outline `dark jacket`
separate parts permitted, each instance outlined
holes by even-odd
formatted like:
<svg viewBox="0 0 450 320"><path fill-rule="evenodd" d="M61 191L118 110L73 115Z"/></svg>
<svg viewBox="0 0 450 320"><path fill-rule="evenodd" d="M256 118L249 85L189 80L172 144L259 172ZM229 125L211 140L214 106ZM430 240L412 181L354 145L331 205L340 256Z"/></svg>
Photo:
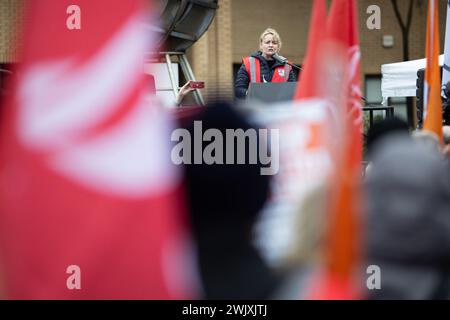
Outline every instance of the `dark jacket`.
<svg viewBox="0 0 450 320"><path fill-rule="evenodd" d="M236 78L235 87L235 96L238 98L245 98L250 82L250 78L247 72L244 64L242 64L239 70ZM271 82L274 72L275 68L284 64L277 62L270 68L267 62L263 57L261 52L257 51L250 56L257 58L260 62L261 73L261 82L263 82L263 77L267 82ZM296 76L295 72L291 68L288 81L291 82L296 82Z"/></svg>

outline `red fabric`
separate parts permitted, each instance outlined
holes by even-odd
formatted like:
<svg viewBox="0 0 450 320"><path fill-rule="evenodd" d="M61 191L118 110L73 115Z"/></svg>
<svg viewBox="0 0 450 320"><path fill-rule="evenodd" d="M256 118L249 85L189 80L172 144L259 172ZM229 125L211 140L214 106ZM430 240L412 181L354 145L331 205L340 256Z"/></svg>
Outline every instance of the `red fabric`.
<svg viewBox="0 0 450 320"><path fill-rule="evenodd" d="M166 274L171 272L165 268L163 259L170 245L182 240L180 230L183 226L180 216L183 205L181 188L155 197L133 201L96 193L81 187L48 169L40 159L12 143L5 150L9 154L3 158L9 166L2 175L1 234L2 263L5 273L7 298L14 299L176 299L190 297L184 292L175 293L169 290ZM66 268L70 265L78 265L81 269L81 290L68 290L66 286L67 275Z"/></svg>
<svg viewBox="0 0 450 320"><path fill-rule="evenodd" d="M254 81L254 82L259 83L261 82L260 67L260 62L259 60L255 58L254 60L255 62L255 70L256 78ZM246 70L249 76L250 82L253 82L253 79L251 78L250 65L250 57L245 57L244 59L243 57L243 62L246 68Z"/></svg>
<svg viewBox="0 0 450 320"><path fill-rule="evenodd" d="M147 42L146 37L137 37L133 26L139 26L142 21L138 18L148 11L144 9L145 2L138 0L41 0L28 3L30 15L26 20L24 57L19 79L2 119L0 138L0 253L1 277L5 280L6 298L15 299L181 299L194 297L184 273L188 265L187 253L181 245L185 239L187 227L182 187L168 170L165 179L143 170L146 175L143 184L149 188L142 191L132 180L127 180L131 187L104 176L103 189L96 179L84 180L88 175L77 167L82 161L72 155L92 156L88 166L99 159L108 167L99 166L97 171L126 175L128 168L116 167L95 150L89 151L88 144L99 143L103 149L124 147L120 140L126 134L131 144L134 138L143 139L141 134L128 128L140 127L136 113L147 115L144 110L152 107L142 104L147 85L144 73L137 71L129 75L129 79L116 78L113 83L104 78L93 85L85 75L105 60L100 59L111 42L122 40L120 34L131 30L136 41L129 47L118 46L139 56L142 42ZM160 155L163 143L159 144L149 138L141 140L141 152L134 153L129 159L130 163L142 165L139 160L147 148L153 149L156 158ZM67 7L75 4L81 8L81 30L66 29ZM66 271L71 264L81 268L81 290L69 290L66 284L70 275ZM104 105L86 93L97 94L98 88L109 83L101 100L123 90L121 99L107 102L107 112L98 112ZM49 86L36 89L39 83L30 84L25 82L38 76L53 74L54 70L64 70L58 79L41 78L62 90ZM57 121L58 108L66 108L82 121L65 126ZM120 56L136 70L140 69L142 60L128 61L127 55ZM78 113L87 104L91 105L92 116ZM152 175L160 179L161 189L151 182ZM41 111L42 119L31 116L37 107ZM32 127L39 133L35 136L24 134ZM100 70L114 69L115 63ZM83 84L70 90L73 83ZM127 150L117 149L118 154Z"/></svg>
<svg viewBox="0 0 450 320"><path fill-rule="evenodd" d="M360 58L356 3L356 0L335 0L332 6L328 28L331 39L344 46L348 53L348 62L346 74L347 79L345 91L347 89L346 109L344 121L344 142L342 159L338 168L338 180L335 205L331 213L329 229L329 238L328 265L329 279L341 279L337 282L330 282L331 286L341 288L340 299L361 298L355 283L355 276L361 257L361 238L358 233L359 228L360 198L360 192L359 187L361 174L362 146L362 132L363 126L362 117L360 83Z"/></svg>
<svg viewBox="0 0 450 320"><path fill-rule="evenodd" d="M360 59L356 0L333 0L327 27L327 39L325 61L330 61L328 66L336 69L337 73L326 75L324 81L329 81L329 76L338 76L339 82L332 83L332 87L339 95L331 96L343 129L341 137L337 137L341 150L336 159L336 177L333 183L332 198L329 218L327 222L327 235L325 252L325 264L319 276L319 281L314 284L312 294L314 299L361 299L360 291L357 285L356 272L361 261L361 238L358 232L360 228L360 192L359 187L361 176L362 142L362 117L360 83ZM304 94L313 94L313 90L307 89Z"/></svg>
<svg viewBox="0 0 450 320"><path fill-rule="evenodd" d="M337 274L331 273L327 273L319 277L314 281L315 285L312 289L309 296L306 298L313 300L356 300L360 297L360 293L354 285L354 284L349 281L347 277L341 277Z"/></svg>
<svg viewBox="0 0 450 320"><path fill-rule="evenodd" d="M325 0L315 0L313 10L310 26L308 39L308 43L306 56L300 81L298 82L294 100L298 100L306 98L317 97L321 95L320 90L321 86L320 81L324 81L320 77L320 66L324 63L320 59L319 52L319 47L323 41L326 35L326 27L325 29L327 14Z"/></svg>
<svg viewBox="0 0 450 320"><path fill-rule="evenodd" d="M290 65L288 69L288 73L286 76L286 70L285 66L279 66L274 69L274 72L271 83L272 82L287 82L286 77L288 79L290 71L292 67Z"/></svg>
<svg viewBox="0 0 450 320"><path fill-rule="evenodd" d="M283 66L279 66L274 69L274 74L271 82L287 82L285 78L285 67ZM260 83L261 81L261 76L260 63L259 59L255 59L255 65L256 83ZM246 69L246 70L249 76L250 82L252 82L250 68L250 57L246 57L242 59ZM289 69L289 73L291 69L291 67L290 66Z"/></svg>

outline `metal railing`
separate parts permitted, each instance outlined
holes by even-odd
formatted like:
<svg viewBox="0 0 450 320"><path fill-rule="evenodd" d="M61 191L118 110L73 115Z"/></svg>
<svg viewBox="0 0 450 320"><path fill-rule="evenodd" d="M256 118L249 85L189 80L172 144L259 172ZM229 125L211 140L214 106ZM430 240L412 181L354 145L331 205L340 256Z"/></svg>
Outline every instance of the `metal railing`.
<svg viewBox="0 0 450 320"><path fill-rule="evenodd" d="M374 121L374 112L379 111L385 111L385 118L389 118L394 116L394 107L392 106L381 106L367 105L362 108L364 113L369 113L369 128L373 127Z"/></svg>

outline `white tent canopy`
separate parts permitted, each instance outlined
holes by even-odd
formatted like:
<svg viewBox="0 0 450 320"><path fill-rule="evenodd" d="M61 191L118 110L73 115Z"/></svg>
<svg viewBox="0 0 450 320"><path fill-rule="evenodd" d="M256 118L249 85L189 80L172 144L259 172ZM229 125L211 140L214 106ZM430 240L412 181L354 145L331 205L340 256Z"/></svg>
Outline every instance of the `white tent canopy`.
<svg viewBox="0 0 450 320"><path fill-rule="evenodd" d="M418 60L413 60L404 62L385 64L381 66L382 79L381 90L382 90L383 104L386 104L387 98L394 97L409 97L416 96L416 88L417 72L418 70L426 67L426 59L420 59ZM441 55L439 61L440 65L443 66L444 55Z"/></svg>

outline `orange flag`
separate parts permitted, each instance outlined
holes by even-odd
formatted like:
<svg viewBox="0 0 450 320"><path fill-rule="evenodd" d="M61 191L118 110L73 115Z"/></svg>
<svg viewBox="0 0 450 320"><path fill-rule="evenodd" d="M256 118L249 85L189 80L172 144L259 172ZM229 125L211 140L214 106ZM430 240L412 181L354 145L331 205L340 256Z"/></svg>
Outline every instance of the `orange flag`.
<svg viewBox="0 0 450 320"><path fill-rule="evenodd" d="M441 142L443 142L442 125L442 109L440 91L441 85L439 61L439 52L440 48L439 39L438 16L438 9L437 0L429 0L429 5L427 25L426 53L427 63L425 76L424 97L425 97L424 104L424 123L423 130L435 133Z"/></svg>

